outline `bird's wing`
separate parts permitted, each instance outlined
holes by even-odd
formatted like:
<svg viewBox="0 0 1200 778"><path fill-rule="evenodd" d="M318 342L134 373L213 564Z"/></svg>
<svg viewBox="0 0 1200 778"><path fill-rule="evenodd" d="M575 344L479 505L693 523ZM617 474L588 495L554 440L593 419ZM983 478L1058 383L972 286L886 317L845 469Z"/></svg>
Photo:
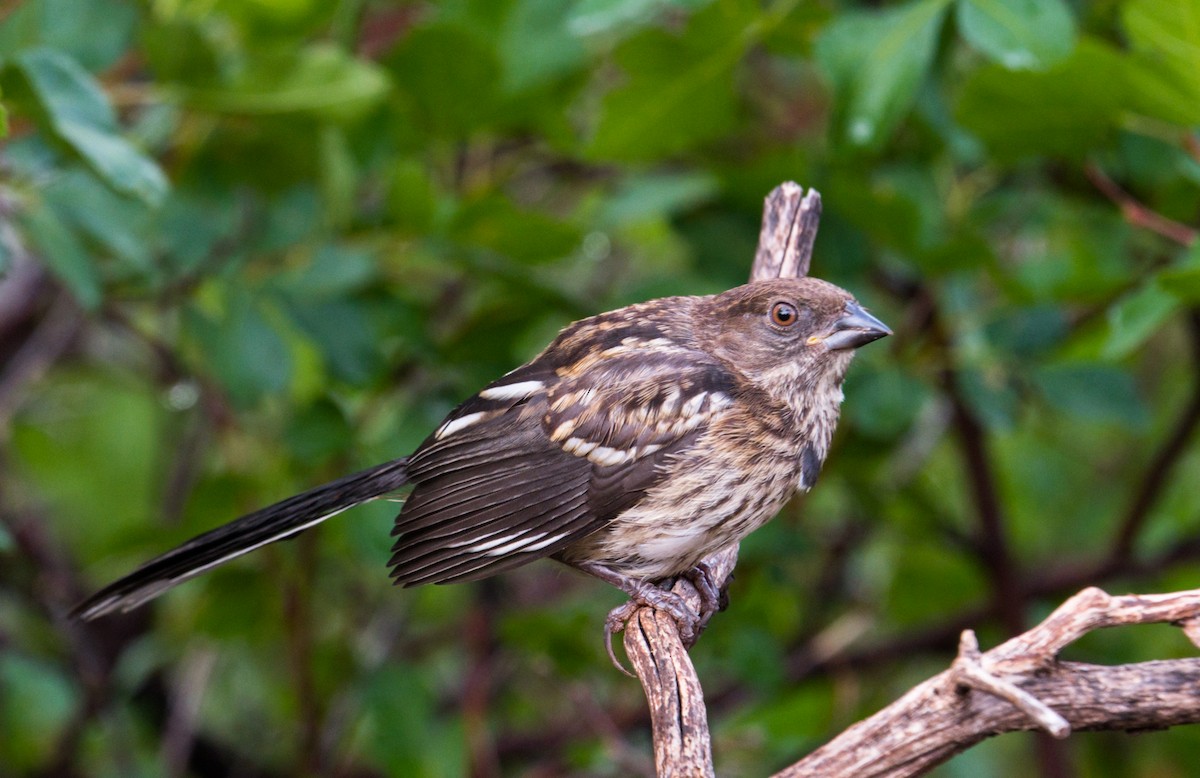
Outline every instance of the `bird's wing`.
<svg viewBox="0 0 1200 778"><path fill-rule="evenodd" d="M473 580L553 554L599 529L637 501L666 475L670 458L687 449L729 403L733 380L723 365L690 349L661 345L629 348L553 370L540 368L537 361L489 386L457 409L408 461L415 488L397 519L392 576L402 585Z"/></svg>

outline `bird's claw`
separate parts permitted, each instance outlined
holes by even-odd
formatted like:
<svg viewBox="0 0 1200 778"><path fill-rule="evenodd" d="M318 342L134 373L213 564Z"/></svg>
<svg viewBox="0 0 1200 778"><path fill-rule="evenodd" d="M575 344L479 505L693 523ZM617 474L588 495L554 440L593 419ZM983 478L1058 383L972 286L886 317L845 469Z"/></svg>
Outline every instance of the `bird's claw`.
<svg viewBox="0 0 1200 778"><path fill-rule="evenodd" d="M605 645L610 659L616 668L628 675L633 675L616 657L613 647L613 637L625 629L629 620L640 607L649 607L665 612L675 622L680 639L686 648L693 646L712 615L721 608L721 594L713 582L710 570L706 567L696 575L703 580L703 584L693 581L701 597L701 613L695 613L681 595L650 583L632 593L630 600L610 611L605 620ZM694 571L688 571L689 581Z"/></svg>
<svg viewBox="0 0 1200 778"><path fill-rule="evenodd" d="M617 657L613 647L614 637L625 629L628 621L642 604L633 599L631 599L610 611L605 620L604 644L611 663L621 672L631 677L636 677Z"/></svg>
<svg viewBox="0 0 1200 778"><path fill-rule="evenodd" d="M702 632L713 615L717 612L725 610L729 603L727 591L722 589L715 578L712 568L706 562L699 562L696 566L687 571L683 575L696 589L701 599L700 611L697 619L696 638Z"/></svg>

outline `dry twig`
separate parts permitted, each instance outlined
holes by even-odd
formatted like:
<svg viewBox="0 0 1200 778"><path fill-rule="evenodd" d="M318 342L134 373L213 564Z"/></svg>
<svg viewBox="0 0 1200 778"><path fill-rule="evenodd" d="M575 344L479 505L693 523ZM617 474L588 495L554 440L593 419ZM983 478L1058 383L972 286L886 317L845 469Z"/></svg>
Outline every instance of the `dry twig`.
<svg viewBox="0 0 1200 778"><path fill-rule="evenodd" d="M1111 596L1096 588L1088 588L1068 600L1038 626L965 663L976 667L964 678L962 657L947 671L915 687L888 708L855 725L817 751L778 774L775 778L905 776L920 774L986 738L1003 732L1052 727L1058 715L1071 730L1144 730L1200 722L1200 659L1184 659L1115 666L1098 666L1057 660L1059 651L1089 632L1106 627L1153 623L1179 623L1192 630L1200 614L1200 589L1170 594ZM1031 706L1012 697L1013 689L1037 702ZM995 682L980 695L962 688L977 689ZM977 677L988 677L984 684L973 683Z"/></svg>
<svg viewBox="0 0 1200 778"><path fill-rule="evenodd" d="M1085 169L1085 174L1094 187L1120 208L1125 220L1134 226L1144 228L1183 246L1189 247L1197 241L1198 234L1195 229L1160 214L1138 201L1124 190L1096 164L1088 164Z"/></svg>

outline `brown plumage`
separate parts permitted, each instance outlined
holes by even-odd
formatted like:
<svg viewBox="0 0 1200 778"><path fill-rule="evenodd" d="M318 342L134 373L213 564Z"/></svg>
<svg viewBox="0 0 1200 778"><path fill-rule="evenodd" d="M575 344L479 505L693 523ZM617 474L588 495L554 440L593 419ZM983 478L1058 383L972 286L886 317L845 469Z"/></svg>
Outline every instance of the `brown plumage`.
<svg viewBox="0 0 1200 778"><path fill-rule="evenodd" d="M796 490L812 488L828 449L842 398L841 384L855 348L890 333L839 287L810 278L759 281L713 296L664 298L605 313L570 325L537 357L484 388L453 411L412 455L363 471L261 510L198 537L101 590L74 611L84 619L135 607L183 580L266 543L289 537L346 509L412 484L413 489L396 520L392 576L402 586L472 580L551 556L618 585L641 602L670 608L678 619L687 616L645 584L692 572L703 557L739 540L773 516Z"/></svg>

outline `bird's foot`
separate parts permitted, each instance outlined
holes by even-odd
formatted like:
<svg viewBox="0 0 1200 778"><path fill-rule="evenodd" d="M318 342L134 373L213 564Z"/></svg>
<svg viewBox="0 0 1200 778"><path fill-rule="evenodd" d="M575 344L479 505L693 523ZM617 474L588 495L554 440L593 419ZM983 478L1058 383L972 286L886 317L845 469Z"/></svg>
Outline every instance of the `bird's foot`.
<svg viewBox="0 0 1200 778"><path fill-rule="evenodd" d="M696 587L701 599L700 613L695 612L681 596L667 588L673 581L667 581L662 585L629 577L597 562L575 563L577 568L618 587L632 598L611 611L605 621L605 643L607 652L614 665L623 672L630 674L616 657L613 648L613 637L625 629L628 621L639 607L652 607L667 614L675 621L682 644L689 649L694 644L714 613L725 608L728 603L727 597L715 580L711 568L702 562L682 575Z"/></svg>
<svg viewBox="0 0 1200 778"><path fill-rule="evenodd" d="M728 592L716 581L712 568L706 563L702 561L681 576L693 584L701 598L701 607L698 615L694 641L704 629L709 621L715 613L725 610L729 605Z"/></svg>
<svg viewBox="0 0 1200 778"><path fill-rule="evenodd" d="M633 676L616 657L613 647L614 637L625 629L629 620L639 608L648 607L659 610L669 615L675 623L682 643L689 648L694 644L707 619L690 608L684 598L674 592L652 583L631 580L629 588L622 587L630 596L630 600L611 610L605 620L605 645L610 659L616 668L629 675Z"/></svg>

